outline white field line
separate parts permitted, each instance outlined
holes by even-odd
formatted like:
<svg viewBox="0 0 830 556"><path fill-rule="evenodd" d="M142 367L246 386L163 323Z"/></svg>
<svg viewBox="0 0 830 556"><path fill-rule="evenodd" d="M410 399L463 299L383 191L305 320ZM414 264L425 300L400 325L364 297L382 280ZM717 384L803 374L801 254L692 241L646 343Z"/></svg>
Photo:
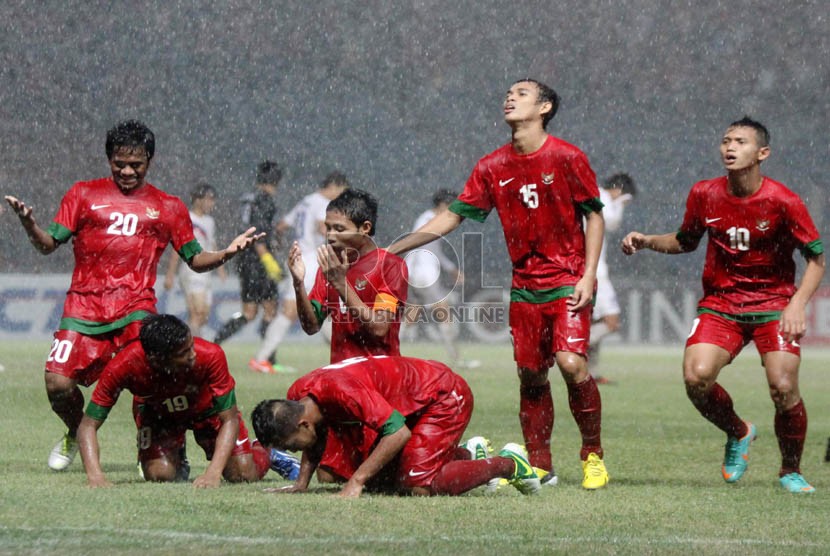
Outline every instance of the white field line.
<svg viewBox="0 0 830 556"><path fill-rule="evenodd" d="M301 538L281 536L263 537L235 536L204 533L197 533L178 531L91 527L57 527L41 528L21 526L0 526L0 533L29 532L37 534L40 538L33 542L38 546L58 545L69 546L83 545L83 539L67 539L66 534L77 533L89 533L107 535L127 535L136 537L145 542L149 540L180 541L200 541L212 544L222 543L242 545L264 545L277 544L281 546L342 545L346 543L405 544L415 545L425 542L424 536L399 537L362 535L358 536L306 537ZM619 546L686 546L709 547L736 547L747 546L793 548L810 548L825 547L826 543L785 539L775 540L744 538L709 538L676 536L662 537L588 536L537 537L536 543L556 546L581 545L587 543L594 543ZM495 542L510 543L523 542L525 537L509 535L485 535L478 534L469 537L440 535L441 540L449 542ZM10 545L0 537L0 548ZM54 534L54 543L48 538ZM13 542L18 547L23 543Z"/></svg>

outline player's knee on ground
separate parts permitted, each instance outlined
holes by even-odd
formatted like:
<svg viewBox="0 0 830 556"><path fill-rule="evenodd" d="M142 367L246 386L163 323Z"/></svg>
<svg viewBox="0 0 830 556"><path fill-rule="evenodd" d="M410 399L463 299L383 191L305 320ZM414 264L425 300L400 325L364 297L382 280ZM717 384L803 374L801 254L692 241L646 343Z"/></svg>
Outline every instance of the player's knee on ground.
<svg viewBox="0 0 830 556"><path fill-rule="evenodd" d="M345 482L344 479L329 470L322 467L319 467L316 472L317 481L320 483L341 483Z"/></svg>
<svg viewBox="0 0 830 556"><path fill-rule="evenodd" d="M229 460L223 472L223 476L225 480L232 483L243 482L252 482L259 481L260 477L253 459L252 455L243 455L241 456L232 456Z"/></svg>
<svg viewBox="0 0 830 556"><path fill-rule="evenodd" d="M175 480L177 475L178 462L161 458L148 461L142 463L142 472L146 481L151 482L171 482Z"/></svg>

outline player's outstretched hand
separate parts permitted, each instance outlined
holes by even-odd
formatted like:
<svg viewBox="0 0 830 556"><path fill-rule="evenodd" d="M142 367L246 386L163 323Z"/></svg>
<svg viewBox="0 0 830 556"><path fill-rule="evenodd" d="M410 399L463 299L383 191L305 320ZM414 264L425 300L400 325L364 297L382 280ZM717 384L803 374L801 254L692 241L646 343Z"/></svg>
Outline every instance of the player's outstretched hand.
<svg viewBox="0 0 830 556"><path fill-rule="evenodd" d="M342 490L337 494L338 497L345 498L357 498L361 495L363 490L363 486L354 481L350 480L344 485Z"/></svg>
<svg viewBox="0 0 830 556"><path fill-rule="evenodd" d="M627 255L631 255L635 253L646 246L646 236L639 232L633 231L626 235L621 244L622 251Z"/></svg>
<svg viewBox="0 0 830 556"><path fill-rule="evenodd" d="M288 254L288 267L293 279L295 283L300 283L304 281L306 270L300 247L297 241L294 240Z"/></svg>
<svg viewBox="0 0 830 556"><path fill-rule="evenodd" d="M296 484L280 487L271 487L263 489L262 488L262 492L272 494L295 493L299 493L306 492L306 488L302 488Z"/></svg>
<svg viewBox="0 0 830 556"><path fill-rule="evenodd" d="M215 488L219 486L221 481L221 477L215 477L206 475L208 474L203 474L195 479L193 483L193 488Z"/></svg>
<svg viewBox="0 0 830 556"><path fill-rule="evenodd" d="M226 249L226 252L231 255L234 255L241 251L248 249L257 241L265 237L265 232L256 234L256 227L251 227L235 238Z"/></svg>
<svg viewBox="0 0 830 556"><path fill-rule="evenodd" d="M113 484L104 477L100 476L102 477L88 478L87 485L90 488L108 488L113 487Z"/></svg>
<svg viewBox="0 0 830 556"><path fill-rule="evenodd" d="M14 212L22 219L28 219L32 218L32 207L28 206L22 201L13 196L8 195L4 197L7 202Z"/></svg>

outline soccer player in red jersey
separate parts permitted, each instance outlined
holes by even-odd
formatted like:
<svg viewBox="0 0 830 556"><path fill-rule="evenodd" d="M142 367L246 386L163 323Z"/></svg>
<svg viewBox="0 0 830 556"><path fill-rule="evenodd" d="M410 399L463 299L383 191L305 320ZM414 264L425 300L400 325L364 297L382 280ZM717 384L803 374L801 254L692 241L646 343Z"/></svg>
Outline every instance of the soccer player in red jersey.
<svg viewBox="0 0 830 556"><path fill-rule="evenodd" d="M318 248L317 255L319 269L311 292L307 293L304 286L305 266L299 245L295 242L290 250L288 263L292 277L301 325L306 334L313 334L319 331L326 317L332 318L331 363L362 355L400 355L399 332L402 313L408 290L406 265L402 259L378 248L373 239L377 214L377 202L373 196L359 189L347 189L328 204L325 222L327 244Z"/></svg>
<svg viewBox="0 0 830 556"><path fill-rule="evenodd" d="M218 486L223 476L229 482L258 481L270 467L268 455L262 446L251 444L246 427L236 406L235 383L229 372L225 354L219 346L199 338L194 339L186 323L171 315L149 315L141 321L139 340L128 345L106 366L97 383L78 430L78 442L90 487L111 486L101 468L97 433L124 389L133 394L133 412L137 428L138 457L145 480L164 482L177 480L182 462L179 455L184 445L186 432L189 428L210 462L204 474L194 480L194 487L208 488Z"/></svg>
<svg viewBox="0 0 830 556"><path fill-rule="evenodd" d="M325 223L327 243L317 249L317 273L311 292L306 292L304 283L306 270L300 245L295 241L289 252L288 266L291 273L299 319L303 330L309 335L319 332L325 319L330 318L332 322L330 356L331 363L358 356L377 355L400 355L399 330L408 289L406 264L402 259L378 248L373 239L378 207L377 200L369 193L359 189L350 188L345 190L327 205ZM337 479L330 471L337 466L337 454L343 450L338 436L329 433L326 452L323 456L317 476L320 482L331 482Z"/></svg>
<svg viewBox="0 0 830 556"><path fill-rule="evenodd" d="M548 370L555 362L567 385L570 408L582 436L583 488L600 489L608 483L601 442L601 398L596 384L587 369L586 354L589 343L592 298L596 287L597 263L603 239L604 224L596 179L586 156L576 147L546 133L546 127L558 109L559 97L550 87L529 78L512 84L503 102L504 120L512 129L512 141L479 160L458 199L449 208L416 231L388 248L396 254L418 247L454 231L466 217L482 222L494 208L498 212L513 267L510 312L510 323L520 383L520 422L531 463L542 471L543 482L555 484L550 448L554 412Z"/></svg>
<svg viewBox="0 0 830 556"><path fill-rule="evenodd" d="M365 488L381 492L423 495L457 495L497 478L507 478L523 493L530 494L540 490L539 479L518 444L507 444L497 457L487 457L486 447L478 445L475 455L458 445L473 411L473 395L464 379L440 362L412 358L379 356L351 358L313 371L299 379L289 388L286 400L263 400L252 412L252 424L259 440L266 446L303 451L300 473L294 485L276 490L283 492L305 492L332 433L340 438L344 449L337 452L337 479L345 483L339 495L357 498ZM366 430L374 432L370 438L364 435Z"/></svg>
<svg viewBox="0 0 830 556"><path fill-rule="evenodd" d="M708 234L707 253L702 277L703 293L684 352L683 371L687 395L699 412L727 435L722 474L727 483L739 481L747 467L750 444L757 434L755 426L736 415L730 395L716 380L721 372L750 340L754 341L764 366L775 411L774 427L782 457L780 484L791 493L809 493L815 490L801 475L800 464L807 427L807 416L797 383L801 349L797 341L806 331L805 306L821 282L825 266L822 243L818 232L801 198L782 184L761 174L760 164L770 156L769 133L761 123L746 117L729 125L721 141L720 154L728 175L695 183L689 194L680 231L656 236L631 231L623 240L622 250L629 255L645 248L671 255L695 250L704 234ZM799 287L795 288L795 264L792 254L799 248L807 262Z"/></svg>
<svg viewBox="0 0 830 556"><path fill-rule="evenodd" d="M4 197L17 215L32 244L41 254L48 254L72 239L75 265L62 316L45 368L45 384L51 407L69 429L49 455L49 468L62 471L71 464L77 451L76 431L83 414L84 399L78 384L88 386L95 382L104 366L118 350L137 337L139 320L155 311L156 299L154 288L160 256L169 242L192 270L206 272L221 265L260 237L253 227L236 237L225 250L205 252L195 239L187 208L181 200L158 189L144 180L154 154L155 142L153 132L140 122L130 119L108 130L105 146L112 177L76 183L64 196L54 220L45 231L37 224L31 207L13 196Z"/></svg>

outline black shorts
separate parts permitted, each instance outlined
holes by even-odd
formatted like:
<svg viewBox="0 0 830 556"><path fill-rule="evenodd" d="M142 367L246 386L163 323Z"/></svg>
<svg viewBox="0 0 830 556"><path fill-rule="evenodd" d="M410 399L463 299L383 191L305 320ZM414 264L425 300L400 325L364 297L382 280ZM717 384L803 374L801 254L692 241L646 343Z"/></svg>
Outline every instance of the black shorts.
<svg viewBox="0 0 830 556"><path fill-rule="evenodd" d="M278 300L278 284L269 278L266 273L260 262L257 260L251 264L239 265L240 296L243 303L259 303L263 301Z"/></svg>

